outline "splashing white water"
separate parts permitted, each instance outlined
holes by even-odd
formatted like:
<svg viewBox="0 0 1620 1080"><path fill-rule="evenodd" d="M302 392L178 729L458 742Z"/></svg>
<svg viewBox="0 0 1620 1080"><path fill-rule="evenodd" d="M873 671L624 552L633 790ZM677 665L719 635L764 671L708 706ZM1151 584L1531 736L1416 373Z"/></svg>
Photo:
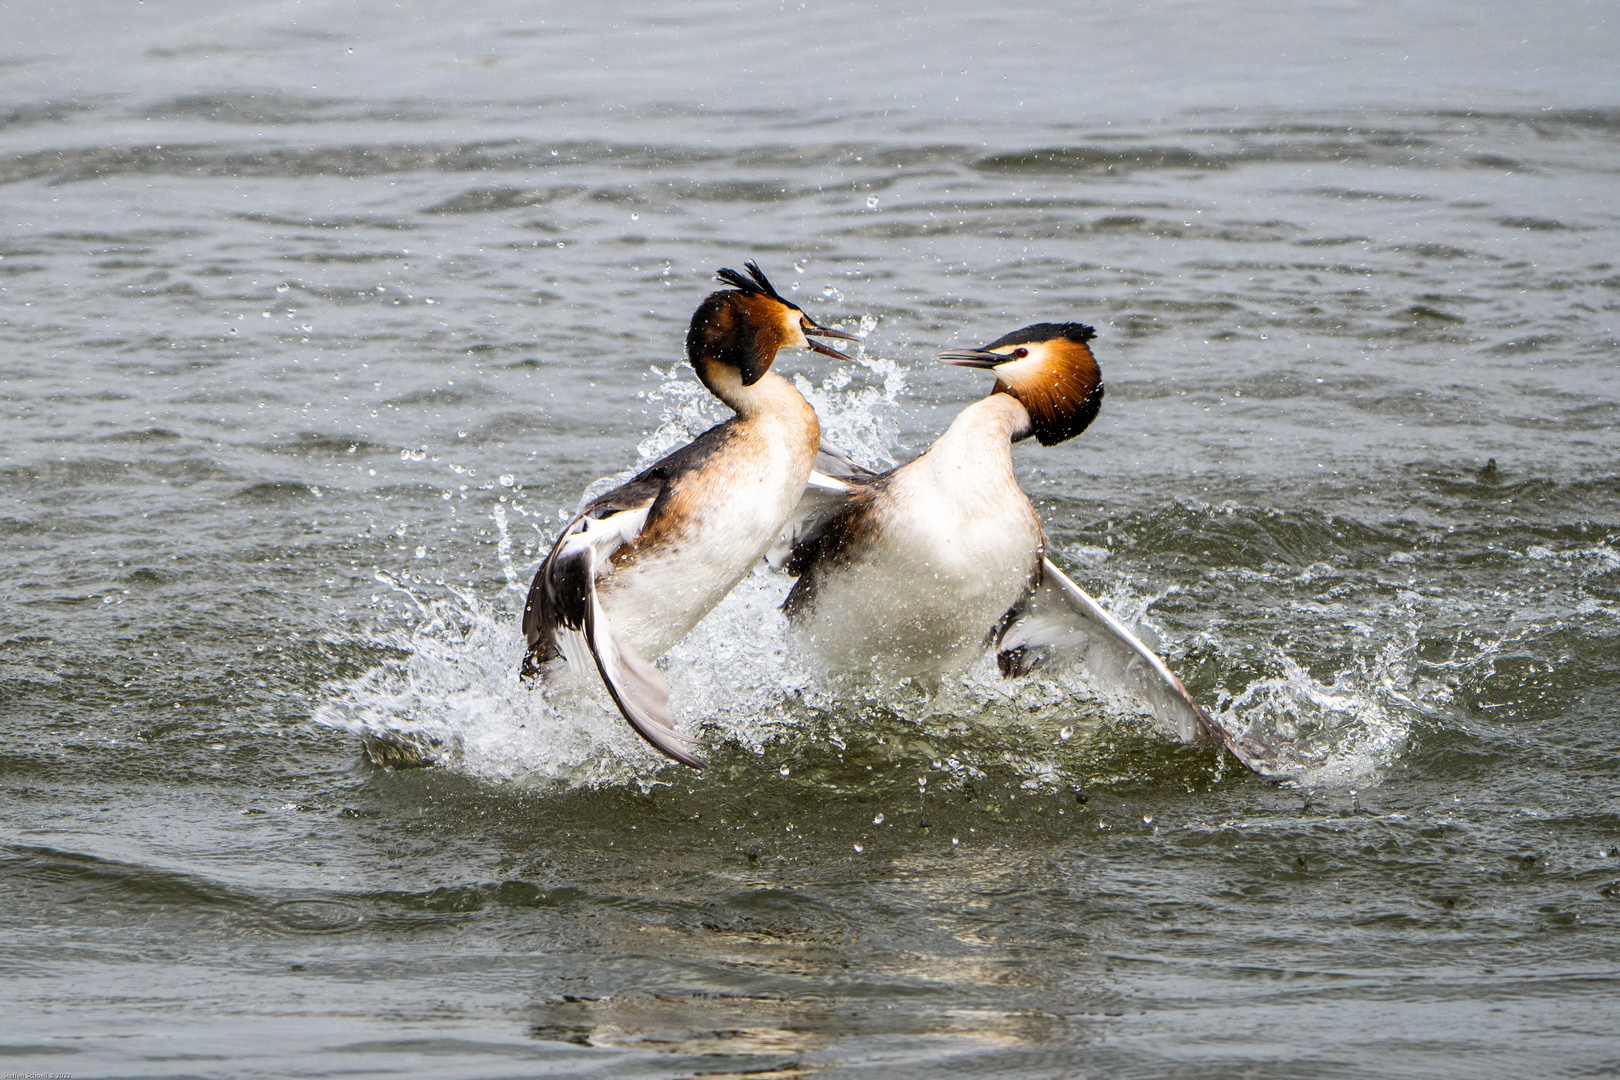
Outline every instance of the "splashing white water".
<svg viewBox="0 0 1620 1080"><path fill-rule="evenodd" d="M516 598L509 590L487 599L455 587L379 576L417 613L410 628L374 631L372 640L400 651L403 657L336 686L314 715L318 722L355 732L385 759L402 749L422 759L489 780L581 786L665 784L681 773L634 736L591 673L539 689L526 688L516 676L522 649ZM1093 734L1105 714L1114 723L1153 725L1147 714L1097 688L1082 671L1048 671L1012 683L999 678L989 657L937 687L854 688L825 682L793 649L780 605L790 582L763 567L750 576L658 663L670 683L672 714L679 731L758 752L784 739L790 744L809 714L833 717L839 727L858 722L863 710L877 708L892 721L936 733L972 725L986 759L979 760L963 748L941 766L947 776L970 781L992 761L1022 775L1026 787L1061 789L1069 783L1058 757L1010 751L1034 730L1075 752L1086 739L1063 739L1058 730L1076 725ZM1391 646L1371 664L1324 684L1279 653L1280 676L1256 680L1219 710L1229 725L1257 733L1278 750L1277 771L1302 785L1334 787L1375 780L1403 749L1413 714L1421 708L1408 700L1402 679L1403 646Z"/></svg>

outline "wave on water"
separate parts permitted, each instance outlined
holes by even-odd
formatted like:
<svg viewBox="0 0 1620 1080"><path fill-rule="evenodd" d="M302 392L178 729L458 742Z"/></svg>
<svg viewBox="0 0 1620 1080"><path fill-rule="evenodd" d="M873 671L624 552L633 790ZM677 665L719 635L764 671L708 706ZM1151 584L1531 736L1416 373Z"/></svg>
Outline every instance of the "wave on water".
<svg viewBox="0 0 1620 1080"><path fill-rule="evenodd" d="M1153 758L1159 775L1193 771L1215 780L1229 767L1209 752L1184 752L1145 712L1101 693L1080 671L1044 672L1012 683L999 678L989 657L940 686L856 687L832 685L794 651L780 605L791 582L761 566L658 663L669 681L676 728L708 740L705 756L744 760L744 768L804 768L838 787L841 768L855 783L869 780L873 752L888 761L909 753L948 790L998 774L1017 787L1061 791L1144 774L1132 757ZM505 587L493 597L422 575L376 572L392 601L366 637L397 657L355 678L333 684L314 714L315 722L355 733L372 760L385 766L438 765L491 781L576 787L664 785L672 766L643 743L617 713L592 672L533 690L517 678L523 643L516 627L535 561L519 566L513 559L512 514L545 521L535 551L546 551L556 527L550 514L528 508L519 489L491 511ZM1414 631L1324 684L1279 650L1272 676L1253 679L1243 691L1212 704L1225 721L1272 744L1277 774L1309 786L1339 786L1373 780L1403 751L1412 718L1424 708L1413 701L1404 663L1417 644ZM896 410L905 385L905 369L891 360L864 358L865 380L842 365L818 386L800 375L796 382L821 415L826 439L860 461L879 468L893 460ZM663 405L660 426L639 447L639 469L723 418L724 408L693 379L672 368L646 397ZM1153 644L1167 636L1147 618L1155 596L1136 596L1120 585L1109 604ZM591 485L587 499L634 474L629 470ZM829 747L836 749L836 765L823 760Z"/></svg>

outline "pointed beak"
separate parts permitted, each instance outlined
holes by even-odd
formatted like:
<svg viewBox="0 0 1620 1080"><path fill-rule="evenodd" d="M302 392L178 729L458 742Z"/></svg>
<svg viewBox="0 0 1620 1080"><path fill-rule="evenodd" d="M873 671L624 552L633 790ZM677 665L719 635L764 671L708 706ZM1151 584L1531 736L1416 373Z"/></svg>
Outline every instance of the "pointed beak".
<svg viewBox="0 0 1620 1080"><path fill-rule="evenodd" d="M991 369L1014 359L1009 355L982 349L944 350L936 355L936 360L956 366L984 369Z"/></svg>
<svg viewBox="0 0 1620 1080"><path fill-rule="evenodd" d="M843 340L857 341L861 340L858 336L844 331L821 326L807 321L807 325L802 329L806 336L808 347L813 351L833 358L853 362L852 358L824 344L810 339L812 335L827 337Z"/></svg>

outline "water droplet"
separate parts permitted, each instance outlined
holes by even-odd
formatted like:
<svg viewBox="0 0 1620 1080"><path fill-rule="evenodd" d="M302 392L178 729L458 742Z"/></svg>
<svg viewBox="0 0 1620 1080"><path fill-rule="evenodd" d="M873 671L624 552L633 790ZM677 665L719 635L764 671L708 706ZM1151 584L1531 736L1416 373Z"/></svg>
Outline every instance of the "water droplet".
<svg viewBox="0 0 1620 1080"><path fill-rule="evenodd" d="M469 433L465 430L458 430L457 434L458 438L467 438Z"/></svg>
<svg viewBox="0 0 1620 1080"><path fill-rule="evenodd" d="M857 843L853 845L853 848L856 853L861 853L865 850L862 845Z"/></svg>
<svg viewBox="0 0 1620 1080"><path fill-rule="evenodd" d="M1059 733L1061 740L1066 741L1070 740L1073 735L1073 729L1069 726L1064 726Z"/></svg>
<svg viewBox="0 0 1620 1080"><path fill-rule="evenodd" d="M953 847L958 846L959 844L959 838L953 837L951 842Z"/></svg>
<svg viewBox="0 0 1620 1080"><path fill-rule="evenodd" d="M565 248L565 243L560 241L555 245L560 249Z"/></svg>
<svg viewBox="0 0 1620 1080"><path fill-rule="evenodd" d="M794 262L793 267L795 272L802 273L805 271L805 265L804 261Z"/></svg>
<svg viewBox="0 0 1620 1080"><path fill-rule="evenodd" d="M866 198L866 204L868 208L876 208L879 202L878 197L873 195Z"/></svg>
<svg viewBox="0 0 1620 1080"><path fill-rule="evenodd" d="M639 220L639 213L633 212L630 216L632 221L636 221Z"/></svg>
<svg viewBox="0 0 1620 1080"><path fill-rule="evenodd" d="M790 768L786 765L782 765L779 771L781 773L779 774L785 777L790 775Z"/></svg>
<svg viewBox="0 0 1620 1080"><path fill-rule="evenodd" d="M926 777L920 776L918 779L918 783L920 788L925 788L928 782Z"/></svg>
<svg viewBox="0 0 1620 1080"><path fill-rule="evenodd" d="M422 559L426 557L426 550L425 546L418 546L415 550L415 558Z"/></svg>
<svg viewBox="0 0 1620 1080"><path fill-rule="evenodd" d="M875 825L879 825L883 824L885 817L883 813L878 813L874 818L872 822Z"/></svg>
<svg viewBox="0 0 1620 1080"><path fill-rule="evenodd" d="M284 283L276 286L276 291L279 293L284 293L290 290L290 286Z"/></svg>
<svg viewBox="0 0 1620 1080"><path fill-rule="evenodd" d="M1153 817L1150 815L1143 815L1143 822L1146 824L1151 825L1153 821Z"/></svg>
<svg viewBox="0 0 1620 1080"><path fill-rule="evenodd" d="M515 477L511 474L501 474L499 478L499 482L501 486L511 488L515 483Z"/></svg>

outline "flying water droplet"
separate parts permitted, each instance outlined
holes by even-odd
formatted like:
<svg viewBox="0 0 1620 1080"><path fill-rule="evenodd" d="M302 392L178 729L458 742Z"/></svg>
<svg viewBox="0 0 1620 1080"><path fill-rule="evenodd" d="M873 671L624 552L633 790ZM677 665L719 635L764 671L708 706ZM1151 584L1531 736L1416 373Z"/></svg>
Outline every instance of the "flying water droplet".
<svg viewBox="0 0 1620 1080"><path fill-rule="evenodd" d="M853 845L853 848L856 853L861 853L865 850L862 845L857 843Z"/></svg>
<svg viewBox="0 0 1620 1080"><path fill-rule="evenodd" d="M786 765L782 765L779 771L781 773L779 774L785 777L790 775L790 768Z"/></svg>
<svg viewBox="0 0 1620 1080"><path fill-rule="evenodd" d="M1059 734L1061 740L1066 741L1070 740L1073 735L1073 731L1072 727L1066 726L1060 730Z"/></svg>
<svg viewBox="0 0 1620 1080"><path fill-rule="evenodd" d="M876 208L879 202L878 197L873 195L866 198L866 204L868 208Z"/></svg>
<svg viewBox="0 0 1620 1080"><path fill-rule="evenodd" d="M883 813L878 813L874 818L872 822L875 825L879 825L883 824L885 817Z"/></svg>
<svg viewBox="0 0 1620 1080"><path fill-rule="evenodd" d="M499 477L499 482L502 487L511 488L515 483L515 477L511 474L501 474Z"/></svg>

